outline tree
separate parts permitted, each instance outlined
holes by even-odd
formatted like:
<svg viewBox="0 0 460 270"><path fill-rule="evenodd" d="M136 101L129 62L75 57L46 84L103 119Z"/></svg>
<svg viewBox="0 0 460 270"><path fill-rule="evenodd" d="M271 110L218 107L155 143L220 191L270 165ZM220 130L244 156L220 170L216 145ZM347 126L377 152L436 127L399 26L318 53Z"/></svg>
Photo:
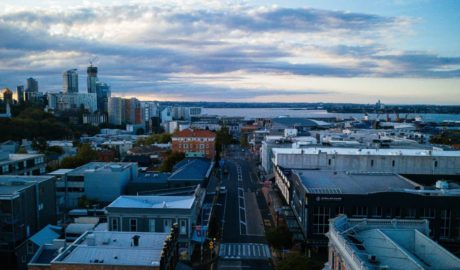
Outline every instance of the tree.
<svg viewBox="0 0 460 270"><path fill-rule="evenodd" d="M240 141L240 145L243 147L248 147L249 145L247 135L243 134L242 136L241 134Z"/></svg>
<svg viewBox="0 0 460 270"><path fill-rule="evenodd" d="M312 258L309 258L300 254L296 253L291 253L286 256L282 261L278 262L276 266L276 270L319 270L323 268L323 266L322 262L313 260Z"/></svg>
<svg viewBox="0 0 460 270"><path fill-rule="evenodd" d="M177 164L177 163L185 158L185 154L180 152L170 152L163 161L159 169L163 172L171 172L175 164Z"/></svg>
<svg viewBox="0 0 460 270"><path fill-rule="evenodd" d="M157 143L167 143L171 142L172 135L168 133L162 133L160 134L151 134L150 136L143 138L138 139L136 143L136 145L151 145Z"/></svg>
<svg viewBox="0 0 460 270"><path fill-rule="evenodd" d="M280 226L271 228L266 232L266 236L267 240L270 244L272 246L276 249L280 250L283 249L288 249L292 247L292 234L289 230L287 226L283 225Z"/></svg>
<svg viewBox="0 0 460 270"><path fill-rule="evenodd" d="M217 152L221 152L223 150L223 146L231 144L232 140L232 136L230 135L228 127L224 126L222 126L222 128L218 131L216 133L216 150Z"/></svg>
<svg viewBox="0 0 460 270"><path fill-rule="evenodd" d="M83 165L89 162L96 160L98 157L97 151L93 150L89 144L82 144L78 147L76 156L72 157L68 157L64 158L61 162L61 167L64 168L75 168Z"/></svg>

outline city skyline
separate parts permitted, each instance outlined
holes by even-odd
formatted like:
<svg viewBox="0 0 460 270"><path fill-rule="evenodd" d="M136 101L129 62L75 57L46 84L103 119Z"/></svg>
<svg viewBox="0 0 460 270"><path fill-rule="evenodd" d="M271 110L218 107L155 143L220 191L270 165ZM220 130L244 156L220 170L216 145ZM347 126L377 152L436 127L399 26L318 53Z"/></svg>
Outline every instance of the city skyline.
<svg viewBox="0 0 460 270"><path fill-rule="evenodd" d="M42 1L38 5L29 0L7 1L0 3L0 34L4 37L0 42L0 87L14 89L29 77L39 79L40 91L57 92L62 89L62 72L76 67L79 71L80 92L86 92L86 70L92 58L98 57L99 77L112 87L113 96L134 97L144 100L223 101L246 102L337 102L372 103L379 99L388 104L458 104L460 83L460 32L456 27L460 21L460 17L454 12L460 8L458 1L397 0L393 1L279 1L186 1L180 4L163 1L98 1L98 5L85 1Z"/></svg>

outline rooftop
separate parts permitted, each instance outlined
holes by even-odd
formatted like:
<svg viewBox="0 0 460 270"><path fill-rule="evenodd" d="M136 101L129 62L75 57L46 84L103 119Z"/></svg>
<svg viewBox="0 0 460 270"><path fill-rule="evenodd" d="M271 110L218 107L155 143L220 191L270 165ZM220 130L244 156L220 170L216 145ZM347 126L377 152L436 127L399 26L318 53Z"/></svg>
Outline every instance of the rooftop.
<svg viewBox="0 0 460 270"><path fill-rule="evenodd" d="M127 162L91 162L77 168L70 172L69 171L69 175L83 175L81 174L99 171L123 171L131 167L137 163Z"/></svg>
<svg viewBox="0 0 460 270"><path fill-rule="evenodd" d="M14 161L30 159L40 157L44 157L44 155L42 154L9 154L6 152L2 152L2 154L0 158L0 165L10 163L8 162Z"/></svg>
<svg viewBox="0 0 460 270"><path fill-rule="evenodd" d="M159 266L164 243L170 234L166 233L125 232L105 231L91 231L86 233L72 244L60 255L53 260L52 264L58 263L81 264L113 265L136 266ZM133 245L133 237L138 235L139 239L138 246Z"/></svg>
<svg viewBox="0 0 460 270"><path fill-rule="evenodd" d="M320 153L334 154L341 155L366 155L389 156L397 156L401 155L408 156L439 156L456 157L460 157L460 151L427 150L425 149L399 149L395 148L391 149L368 149L358 148L320 147L310 147L306 148L299 149L289 148L274 148L273 151L274 154L302 154L317 155Z"/></svg>
<svg viewBox="0 0 460 270"><path fill-rule="evenodd" d="M39 182L46 181L54 177L51 176L21 176L9 175L0 176L0 196L9 196L16 195L18 192Z"/></svg>
<svg viewBox="0 0 460 270"><path fill-rule="evenodd" d="M210 172L212 169L213 164L210 160L203 159L197 158L199 159L186 159L175 165L175 169L169 177L168 181L202 181L209 176Z"/></svg>
<svg viewBox="0 0 460 270"><path fill-rule="evenodd" d="M365 194L381 192L401 191L405 189L414 189L418 185L399 175L390 173L362 173L340 172L316 170L293 170L293 173L297 175L306 189L308 193L317 194Z"/></svg>
<svg viewBox="0 0 460 270"><path fill-rule="evenodd" d="M52 243L53 240L56 239L60 237L62 228L58 226L48 225L28 239L36 244L36 245L41 246L47 243Z"/></svg>
<svg viewBox="0 0 460 270"><path fill-rule="evenodd" d="M146 208L150 209L154 208L159 209L191 209L195 201L195 196L120 196L107 207L120 208Z"/></svg>
<svg viewBox="0 0 460 270"><path fill-rule="evenodd" d="M428 237L429 232L428 221L424 220L407 220L357 219L348 219L346 216L342 215L338 217L330 220L330 229L328 235L330 242L333 246L338 247L343 258L351 269L383 269L402 269L406 270L419 269L460 269L460 260Z"/></svg>
<svg viewBox="0 0 460 270"><path fill-rule="evenodd" d="M207 130L193 129L188 128L178 132L174 133L173 137L208 137L213 138L217 135L215 133Z"/></svg>

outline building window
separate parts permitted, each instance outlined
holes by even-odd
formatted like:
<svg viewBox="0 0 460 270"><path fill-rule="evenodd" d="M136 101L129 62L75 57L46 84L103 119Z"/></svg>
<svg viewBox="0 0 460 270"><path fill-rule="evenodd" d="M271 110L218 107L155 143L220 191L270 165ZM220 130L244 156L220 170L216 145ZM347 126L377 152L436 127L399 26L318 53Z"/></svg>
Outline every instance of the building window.
<svg viewBox="0 0 460 270"><path fill-rule="evenodd" d="M129 220L130 230L130 231L135 232L137 231L137 220L136 218L132 218Z"/></svg>
<svg viewBox="0 0 460 270"><path fill-rule="evenodd" d="M337 215L344 214L345 214L344 207L342 206L338 206L336 209L336 211Z"/></svg>
<svg viewBox="0 0 460 270"><path fill-rule="evenodd" d="M33 255L35 252L33 243L29 241L27 244L27 254L29 255Z"/></svg>
<svg viewBox="0 0 460 270"><path fill-rule="evenodd" d="M331 159L328 159L328 164L330 167L331 163Z"/></svg>
<svg viewBox="0 0 460 270"><path fill-rule="evenodd" d="M395 160L393 160L392 163L392 167L395 167Z"/></svg>
<svg viewBox="0 0 460 270"><path fill-rule="evenodd" d="M359 206L361 207L354 207L353 213L353 217L367 217L368 208L367 207L363 207Z"/></svg>
<svg viewBox="0 0 460 270"><path fill-rule="evenodd" d="M199 149L204 149L204 147L205 149L204 144L200 144L199 147Z"/></svg>
<svg viewBox="0 0 460 270"><path fill-rule="evenodd" d="M382 208L380 207L373 207L371 211L371 217L382 217Z"/></svg>
<svg viewBox="0 0 460 270"><path fill-rule="evenodd" d="M425 219L434 219L436 215L436 213L434 212L436 212L434 208L424 208L422 214L420 218Z"/></svg>
<svg viewBox="0 0 460 270"><path fill-rule="evenodd" d="M438 161L434 161L434 167L438 167Z"/></svg>
<svg viewBox="0 0 460 270"><path fill-rule="evenodd" d="M164 219L163 226L164 224L164 232L165 232L169 233L171 230L172 224L172 220L170 219Z"/></svg>
<svg viewBox="0 0 460 270"><path fill-rule="evenodd" d="M416 208L407 208L406 211L406 218L416 218Z"/></svg>
<svg viewBox="0 0 460 270"><path fill-rule="evenodd" d="M119 224L118 220L119 222L118 218L112 218L111 221L111 230L114 231L119 231Z"/></svg>
<svg viewBox="0 0 460 270"><path fill-rule="evenodd" d="M371 167L375 166L374 165L374 160L371 160Z"/></svg>
<svg viewBox="0 0 460 270"><path fill-rule="evenodd" d="M328 230L329 224L329 220L331 213L331 211L329 207L315 207L313 213L313 234L321 235L325 234Z"/></svg>
<svg viewBox="0 0 460 270"><path fill-rule="evenodd" d="M183 147L185 149L189 148L188 147L188 144L184 144Z"/></svg>
<svg viewBox="0 0 460 270"><path fill-rule="evenodd" d="M156 232L156 226L155 228L156 222L155 224L155 219L149 219L149 232Z"/></svg>
<svg viewBox="0 0 460 270"><path fill-rule="evenodd" d="M184 236L187 232L187 229L186 224L187 224L186 220L181 220L180 223L180 234L184 234Z"/></svg>
<svg viewBox="0 0 460 270"><path fill-rule="evenodd" d="M440 225L440 238L449 238L450 236L450 229L451 217L451 213L450 209L445 209L441 211L441 217L440 215L441 220Z"/></svg>

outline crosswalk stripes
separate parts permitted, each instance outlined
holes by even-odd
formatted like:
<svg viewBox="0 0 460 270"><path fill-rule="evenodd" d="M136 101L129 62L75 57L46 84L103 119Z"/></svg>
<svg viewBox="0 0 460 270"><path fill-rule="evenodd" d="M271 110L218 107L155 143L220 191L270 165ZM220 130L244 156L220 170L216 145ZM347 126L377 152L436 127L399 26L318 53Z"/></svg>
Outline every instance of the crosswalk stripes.
<svg viewBox="0 0 460 270"><path fill-rule="evenodd" d="M229 259L244 260L244 259L257 260L269 259L271 257L271 253L268 245L264 244L256 243L220 243L219 256L225 259Z"/></svg>

